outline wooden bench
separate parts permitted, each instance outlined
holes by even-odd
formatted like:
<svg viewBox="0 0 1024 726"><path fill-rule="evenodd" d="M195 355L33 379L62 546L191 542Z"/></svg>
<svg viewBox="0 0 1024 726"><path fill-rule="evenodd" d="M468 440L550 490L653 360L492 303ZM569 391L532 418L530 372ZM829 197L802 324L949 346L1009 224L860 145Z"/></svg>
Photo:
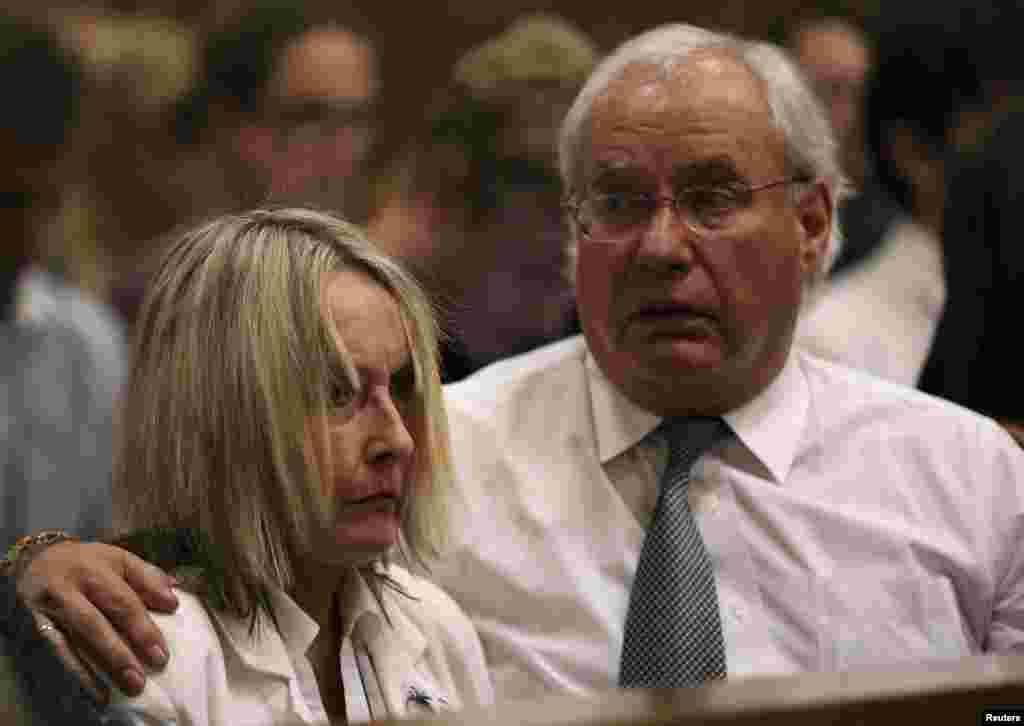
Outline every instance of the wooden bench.
<svg viewBox="0 0 1024 726"><path fill-rule="evenodd" d="M468 710L427 722L455 726L663 726L670 724L726 724L733 726L811 726L833 724L929 726L936 723L969 726L986 723L985 710L1018 709L1024 726L1024 656L995 655L943 661L919 666L836 673L819 673L782 677L760 677L710 684L695 689L610 691L585 700L562 694L548 694L536 700L507 702L485 710ZM998 725L1012 722L988 721ZM404 722L387 721L395 726Z"/></svg>

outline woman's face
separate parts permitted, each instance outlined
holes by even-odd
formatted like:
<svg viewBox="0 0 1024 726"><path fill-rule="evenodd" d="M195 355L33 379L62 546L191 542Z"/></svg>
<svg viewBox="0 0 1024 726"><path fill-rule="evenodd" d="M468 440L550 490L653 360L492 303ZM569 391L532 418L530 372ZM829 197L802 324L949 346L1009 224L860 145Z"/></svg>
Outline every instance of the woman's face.
<svg viewBox="0 0 1024 726"><path fill-rule="evenodd" d="M332 487L337 501L335 522L325 559L360 566L381 556L396 543L400 529L401 505L414 451L410 420L415 394L415 374L399 308L390 293L362 271L344 270L330 276L324 295L324 304L354 363L362 388L353 392L340 374L332 387L330 406L325 424L328 465L324 470L325 486Z"/></svg>

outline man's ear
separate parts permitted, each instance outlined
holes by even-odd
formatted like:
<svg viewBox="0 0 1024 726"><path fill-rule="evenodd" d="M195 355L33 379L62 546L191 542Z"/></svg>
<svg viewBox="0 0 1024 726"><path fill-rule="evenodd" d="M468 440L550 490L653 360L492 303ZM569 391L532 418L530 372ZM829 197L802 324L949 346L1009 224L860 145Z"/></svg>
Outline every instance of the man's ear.
<svg viewBox="0 0 1024 726"><path fill-rule="evenodd" d="M800 261L805 274L808 278L815 277L823 266L829 253L832 231L832 216L834 207L832 193L827 184L822 181L816 181L811 189L804 191L797 205L797 218L801 234L800 245Z"/></svg>

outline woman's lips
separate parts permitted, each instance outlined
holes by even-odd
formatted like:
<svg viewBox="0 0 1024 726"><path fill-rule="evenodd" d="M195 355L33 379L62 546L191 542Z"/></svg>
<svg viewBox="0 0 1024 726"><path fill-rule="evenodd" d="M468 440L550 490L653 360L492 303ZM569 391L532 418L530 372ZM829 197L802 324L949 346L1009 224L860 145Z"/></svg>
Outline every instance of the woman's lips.
<svg viewBox="0 0 1024 726"><path fill-rule="evenodd" d="M394 513L398 508L399 498L396 493L389 491L380 492L355 499L345 500L341 507L341 514L353 514L377 512Z"/></svg>

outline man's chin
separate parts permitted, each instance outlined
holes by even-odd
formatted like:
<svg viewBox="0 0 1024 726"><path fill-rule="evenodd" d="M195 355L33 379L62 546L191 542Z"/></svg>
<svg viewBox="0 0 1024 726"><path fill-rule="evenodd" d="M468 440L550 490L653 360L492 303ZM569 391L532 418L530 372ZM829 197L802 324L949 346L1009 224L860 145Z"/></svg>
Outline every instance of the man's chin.
<svg viewBox="0 0 1024 726"><path fill-rule="evenodd" d="M641 367L655 373L676 377L692 372L695 374L712 372L724 363L723 349L719 338L708 336L695 337L691 336L661 335L645 339L635 355L637 362Z"/></svg>
<svg viewBox="0 0 1024 726"><path fill-rule="evenodd" d="M650 340L638 350L618 351L613 369L608 376L629 399L639 406L663 416L696 415L718 415L721 402L719 398L727 388L725 371L728 362L721 346L685 338Z"/></svg>

